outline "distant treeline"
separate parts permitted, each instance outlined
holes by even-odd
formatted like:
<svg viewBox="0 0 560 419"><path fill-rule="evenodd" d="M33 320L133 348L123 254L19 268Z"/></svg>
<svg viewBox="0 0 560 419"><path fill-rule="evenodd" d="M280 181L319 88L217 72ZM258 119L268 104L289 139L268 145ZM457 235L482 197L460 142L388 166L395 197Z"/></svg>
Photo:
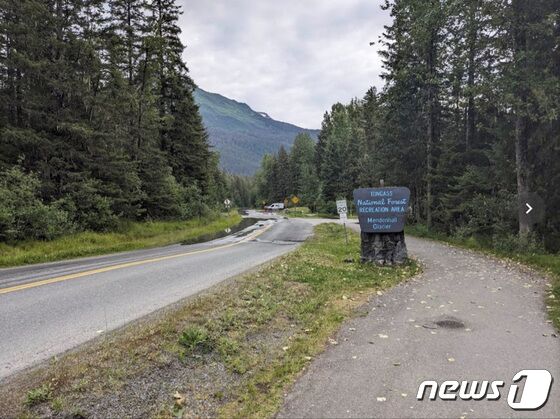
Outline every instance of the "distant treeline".
<svg viewBox="0 0 560 419"><path fill-rule="evenodd" d="M227 181L218 168L218 157L210 148L193 95L194 86L182 57L184 46L179 38L178 18L181 13L174 0L2 0L0 4L0 241L52 237L77 230L104 230L113 228L120 219L181 219L203 214L223 202Z"/></svg>
<svg viewBox="0 0 560 419"><path fill-rule="evenodd" d="M382 7L390 11L393 21L386 29L381 40L385 85L382 91L368 90L364 98L346 105L336 104L325 115L317 145L300 136L289 154L281 148L276 155L264 157L257 179L257 200L278 201L293 195L300 197L303 204L316 209L334 211L334 200L339 197L351 198L353 188L379 185L380 178L388 185L408 186L411 190L412 222L424 223L429 228L464 237L485 236L497 244L520 234L554 250L560 249L560 4L557 0L512 1L476 0L444 2L437 0L390 0ZM544 199L546 206L545 222L537 228L519 221L517 197L529 192L537 193Z"/></svg>

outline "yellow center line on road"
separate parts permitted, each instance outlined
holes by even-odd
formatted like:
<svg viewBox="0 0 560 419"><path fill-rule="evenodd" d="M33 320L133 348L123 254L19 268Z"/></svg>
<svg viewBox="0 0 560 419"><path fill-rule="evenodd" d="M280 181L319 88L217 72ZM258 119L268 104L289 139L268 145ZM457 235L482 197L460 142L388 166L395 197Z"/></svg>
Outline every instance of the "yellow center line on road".
<svg viewBox="0 0 560 419"><path fill-rule="evenodd" d="M27 289L60 282L115 270L147 264L186 256L190 255L210 252L227 248L229 248L254 239L269 229L273 225L271 224L237 242L220 246L188 252L153 258L118 264L96 269L74 273L57 277L40 280L16 286L4 288L0 288L0 295Z"/></svg>

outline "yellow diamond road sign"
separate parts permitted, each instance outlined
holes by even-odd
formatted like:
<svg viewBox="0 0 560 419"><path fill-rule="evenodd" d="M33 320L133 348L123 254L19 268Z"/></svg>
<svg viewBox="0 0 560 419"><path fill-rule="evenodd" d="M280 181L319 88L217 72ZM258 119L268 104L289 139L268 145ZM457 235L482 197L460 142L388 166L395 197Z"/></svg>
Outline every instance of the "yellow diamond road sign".
<svg viewBox="0 0 560 419"><path fill-rule="evenodd" d="M291 199L292 203L294 204L298 204L300 200L299 199L297 196L293 196Z"/></svg>

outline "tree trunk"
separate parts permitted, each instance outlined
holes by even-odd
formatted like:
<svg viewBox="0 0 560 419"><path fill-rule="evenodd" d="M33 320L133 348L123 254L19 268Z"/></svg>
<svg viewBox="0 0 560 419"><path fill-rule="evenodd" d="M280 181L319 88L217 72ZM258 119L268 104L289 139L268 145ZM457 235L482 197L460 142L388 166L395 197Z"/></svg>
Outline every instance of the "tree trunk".
<svg viewBox="0 0 560 419"><path fill-rule="evenodd" d="M519 198L526 196L530 191L530 178L528 156L528 146L529 136L527 112L526 108L528 97L526 59L525 55L527 48L527 37L526 33L527 27L524 8L528 4L523 0L512 0L513 18L513 42L516 85L515 89L516 103L514 108L515 112L515 141L516 163L517 187L517 194ZM523 215L524 207L520 204L518 209L519 219L519 235L526 235L531 232L532 227Z"/></svg>
<svg viewBox="0 0 560 419"><path fill-rule="evenodd" d="M433 147L436 142L436 129L435 127L437 115L437 96L435 83L436 73L436 39L437 33L435 28L431 33L428 47L427 62L427 67L429 79L427 88L428 98L427 138L426 145L426 170L427 174L426 183L426 223L428 230L432 225L432 186L433 164Z"/></svg>
<svg viewBox="0 0 560 419"><path fill-rule="evenodd" d="M517 182L517 191L518 197L523 197L528 195L530 191L529 184L529 167L527 155L528 153L528 146L527 123L526 118L522 115L517 115L515 127L515 144L516 160ZM519 212L519 235L526 235L531 232L532 228L524 214L525 209L520 201L518 210Z"/></svg>
<svg viewBox="0 0 560 419"><path fill-rule="evenodd" d="M473 139L475 131L475 110L473 89L475 80L475 56L477 36L477 30L476 11L478 7L478 0L472 0L469 5L468 30L467 43L468 41L467 95L467 108L466 123L465 148L468 151L473 144Z"/></svg>

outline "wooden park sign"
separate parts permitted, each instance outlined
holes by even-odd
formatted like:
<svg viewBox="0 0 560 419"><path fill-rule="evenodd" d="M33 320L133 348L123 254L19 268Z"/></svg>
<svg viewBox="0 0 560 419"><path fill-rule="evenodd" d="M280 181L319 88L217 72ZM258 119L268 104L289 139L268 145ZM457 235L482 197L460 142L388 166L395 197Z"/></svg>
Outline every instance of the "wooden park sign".
<svg viewBox="0 0 560 419"><path fill-rule="evenodd" d="M381 188L362 188L354 190L353 195L361 231L361 258L363 262L371 262L382 265L403 264L407 259L407 252L404 235L404 226L409 205L410 193L409 189L405 187L385 187Z"/></svg>

